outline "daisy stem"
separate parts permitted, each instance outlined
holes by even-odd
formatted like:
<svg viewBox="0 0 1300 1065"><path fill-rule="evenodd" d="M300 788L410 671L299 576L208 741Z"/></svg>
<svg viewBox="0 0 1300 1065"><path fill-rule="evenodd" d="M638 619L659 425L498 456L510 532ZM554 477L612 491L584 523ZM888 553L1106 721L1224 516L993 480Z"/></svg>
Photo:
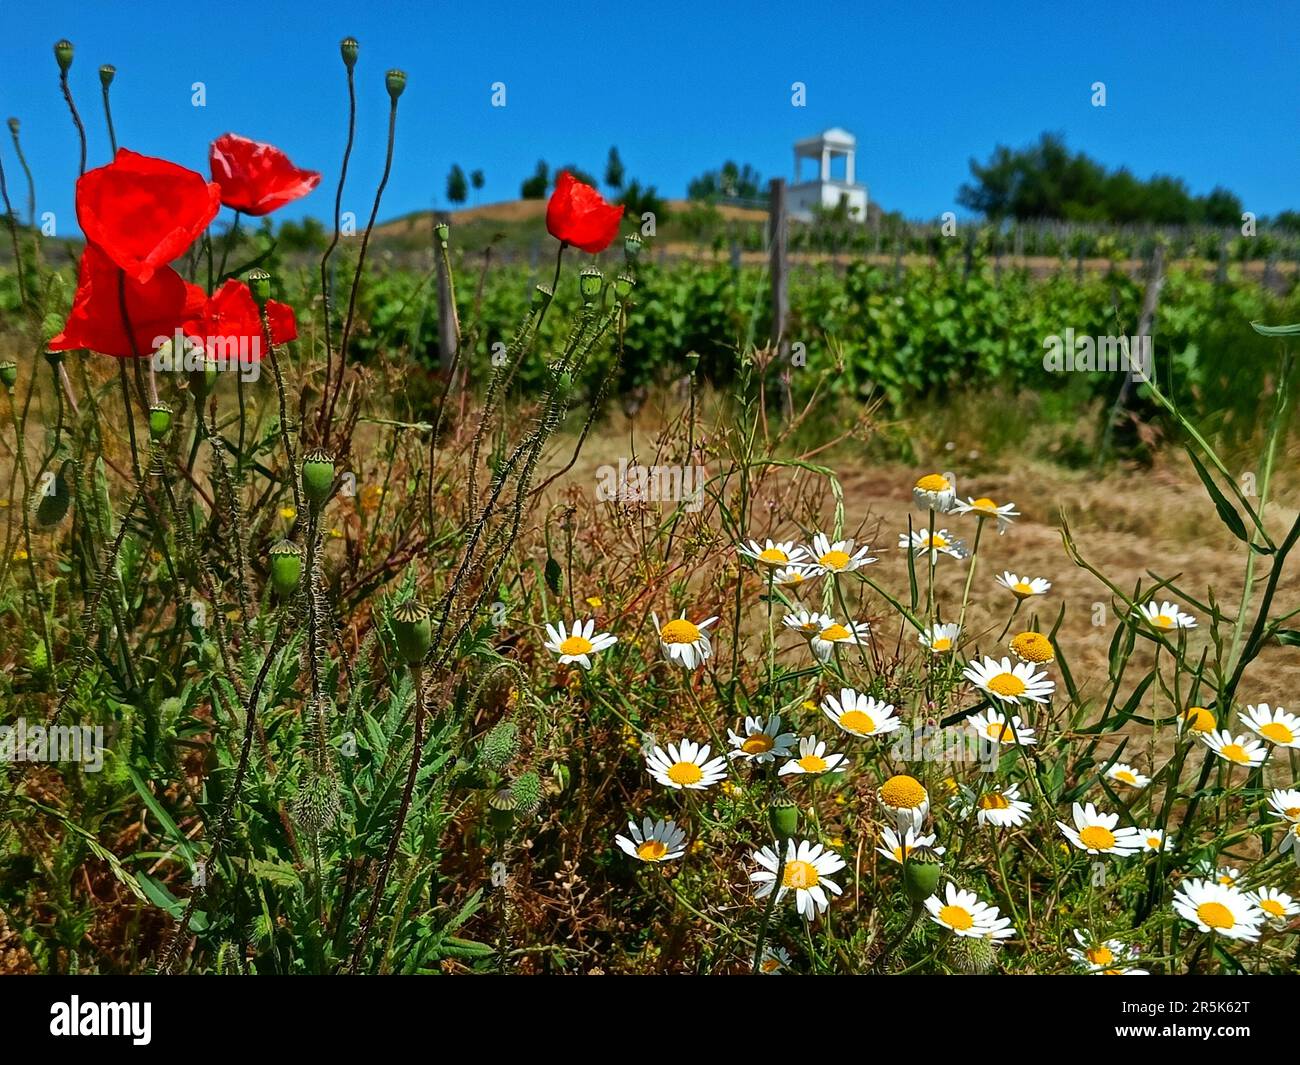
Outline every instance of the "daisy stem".
<svg viewBox="0 0 1300 1065"><path fill-rule="evenodd" d="M978 557L978 553L982 531L986 520L986 515L981 514L977 516L977 525L971 553L970 564L963 592L962 601L958 620L959 636L967 609Z"/></svg>
<svg viewBox="0 0 1300 1065"><path fill-rule="evenodd" d="M927 608L927 624L932 630L934 623L934 612L935 608L934 593L934 580L937 557L934 548L935 522L935 512L932 507L928 512L929 516L928 522L929 538L927 542L928 552Z"/></svg>
<svg viewBox="0 0 1300 1065"><path fill-rule="evenodd" d="M775 683L775 638L773 614L774 582L775 569L768 567L767 586L768 584L767 605L768 651L768 685L771 702L771 712L775 715L777 708L777 693Z"/></svg>

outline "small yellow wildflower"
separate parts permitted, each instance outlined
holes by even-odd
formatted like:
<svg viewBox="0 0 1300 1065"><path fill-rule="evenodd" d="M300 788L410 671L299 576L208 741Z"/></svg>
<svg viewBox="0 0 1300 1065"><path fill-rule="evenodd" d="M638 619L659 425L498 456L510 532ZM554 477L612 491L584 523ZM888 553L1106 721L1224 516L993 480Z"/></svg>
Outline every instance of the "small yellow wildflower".
<svg viewBox="0 0 1300 1065"><path fill-rule="evenodd" d="M598 596L590 596L585 601L587 605L593 608L599 608L603 606L603 600Z"/></svg>

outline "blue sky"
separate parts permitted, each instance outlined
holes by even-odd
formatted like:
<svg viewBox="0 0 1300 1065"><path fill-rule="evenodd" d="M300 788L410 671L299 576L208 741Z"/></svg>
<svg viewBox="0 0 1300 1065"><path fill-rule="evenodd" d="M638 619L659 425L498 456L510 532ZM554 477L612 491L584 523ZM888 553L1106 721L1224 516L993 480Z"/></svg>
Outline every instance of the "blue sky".
<svg viewBox="0 0 1300 1065"><path fill-rule="evenodd" d="M997 142L1021 145L1052 129L1107 164L1182 176L1197 193L1223 183L1259 215L1300 205L1300 7L1293 2L1061 3L690 3L621 4L513 2L447 4L398 0L227 0L222 4L39 0L0 34L0 117L18 115L37 180L40 211L55 211L61 234L72 230L77 144L58 89L51 45L65 35L77 45L73 88L89 129L91 166L108 161L96 68L111 61L120 71L112 92L119 143L206 171L206 145L225 130L278 144L299 164L324 171L323 187L282 214L328 216L344 137L345 93L337 40L349 33L359 37L359 135L345 206L364 218L381 168L387 103L382 74L393 65L408 71L393 175L381 214L387 218L442 202L451 163L486 173L482 202L512 198L539 158L601 171L610 144L618 144L630 175L679 197L691 177L730 158L752 163L765 176L791 176L791 142L832 125L845 126L859 137L858 173L880 205L922 219L952 208L971 156L985 158ZM25 203L25 188L6 135L0 149L16 208ZM807 107L791 107L791 83L807 85ZM1089 104L1094 81L1106 82L1107 107ZM191 106L191 84L206 84L207 107ZM507 107L491 107L491 85L506 85Z"/></svg>

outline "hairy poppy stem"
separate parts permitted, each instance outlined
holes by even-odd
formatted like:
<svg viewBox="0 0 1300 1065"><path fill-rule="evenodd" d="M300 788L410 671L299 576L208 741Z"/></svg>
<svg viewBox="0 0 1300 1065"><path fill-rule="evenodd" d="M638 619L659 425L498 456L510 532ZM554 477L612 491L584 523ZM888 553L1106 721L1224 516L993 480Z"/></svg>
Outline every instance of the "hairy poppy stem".
<svg viewBox="0 0 1300 1065"><path fill-rule="evenodd" d="M328 393L333 372L332 326L330 316L330 300L331 290L327 269L330 258L339 243L341 232L341 203L351 155L355 139L356 113L356 100L354 67L350 64L346 67L349 102L348 133L336 193L334 209L334 235L320 262L323 328L327 359L325 382L325 388ZM318 422L318 434L322 427Z"/></svg>
<svg viewBox="0 0 1300 1065"><path fill-rule="evenodd" d="M78 134L80 147L79 176L84 176L86 169L87 146L85 128L74 101L71 91L66 70L62 70L60 77L60 86Z"/></svg>

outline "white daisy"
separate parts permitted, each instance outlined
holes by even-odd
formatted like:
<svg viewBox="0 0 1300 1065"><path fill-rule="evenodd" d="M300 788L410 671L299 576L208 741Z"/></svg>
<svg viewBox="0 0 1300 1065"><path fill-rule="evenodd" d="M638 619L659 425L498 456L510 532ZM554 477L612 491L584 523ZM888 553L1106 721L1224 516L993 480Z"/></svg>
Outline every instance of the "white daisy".
<svg viewBox="0 0 1300 1065"><path fill-rule="evenodd" d="M1228 938L1253 942L1259 938L1259 926L1264 920L1264 911L1245 894L1235 887L1226 887L1203 879L1192 879L1180 884L1173 898L1174 909L1184 919L1195 924L1203 932L1213 932Z"/></svg>
<svg viewBox="0 0 1300 1065"><path fill-rule="evenodd" d="M1008 589L1020 600L1043 595L1052 587L1051 582L1039 577L1020 576L1005 570L995 581Z"/></svg>
<svg viewBox="0 0 1300 1065"><path fill-rule="evenodd" d="M955 479L951 473L940 474L935 473L923 476L914 484L913 495L916 505L923 510L946 512L953 506L956 495Z"/></svg>
<svg viewBox="0 0 1300 1065"><path fill-rule="evenodd" d="M1091 854L1111 854L1126 858L1142 847L1136 828L1117 828L1119 814L1101 814L1091 802L1083 806L1076 802L1073 806L1073 826L1057 820L1057 825L1074 846Z"/></svg>
<svg viewBox="0 0 1300 1065"><path fill-rule="evenodd" d="M1287 826L1287 830L1278 847L1278 851L1283 854L1290 851L1297 865L1300 866L1300 822L1290 822Z"/></svg>
<svg viewBox="0 0 1300 1065"><path fill-rule="evenodd" d="M991 785L977 796L972 790L963 786L962 803L963 816L969 817L974 812L978 824L1001 828L1018 827L1026 823L1030 818L1031 804L1020 798L1018 785L1005 786Z"/></svg>
<svg viewBox="0 0 1300 1065"><path fill-rule="evenodd" d="M710 745L698 745L687 739L682 739L679 745L669 744L666 749L655 746L646 757L647 770L657 782L674 789L703 790L724 779L726 775L726 760L722 755L709 760Z"/></svg>
<svg viewBox="0 0 1300 1065"><path fill-rule="evenodd" d="M831 659L836 644L857 644L869 635L869 626L864 622L853 622L848 626L843 625L827 614L798 610L786 614L783 618L783 625L803 636L809 643L811 651L820 662Z"/></svg>
<svg viewBox="0 0 1300 1065"><path fill-rule="evenodd" d="M617 643L617 637L607 633L595 633L595 620L576 620L570 632L562 620L558 627L547 623L546 628L549 639L544 646L559 657L559 664L564 665L575 662L588 671L592 668L591 656L607 649Z"/></svg>
<svg viewBox="0 0 1300 1065"><path fill-rule="evenodd" d="M639 828L634 820L628 823L629 836L617 835L614 840L622 850L632 857L645 862L654 863L672 860L682 857L685 852L686 831L670 819L654 821L646 816Z"/></svg>
<svg viewBox="0 0 1300 1065"><path fill-rule="evenodd" d="M800 561L806 556L807 549L802 546L796 546L795 541L775 542L769 538L762 546L755 540L751 539L745 544L737 547L738 553L753 560L763 566L773 569L778 569Z"/></svg>
<svg viewBox="0 0 1300 1065"><path fill-rule="evenodd" d="M1196 622L1192 615L1183 612L1172 602L1164 601L1158 604L1149 601L1139 608L1140 615L1155 628L1164 631L1195 628Z"/></svg>
<svg viewBox="0 0 1300 1065"><path fill-rule="evenodd" d="M1256 767L1263 763L1268 753L1267 748L1259 742L1246 736L1233 737L1228 730L1219 730L1199 735L1201 740L1222 759L1234 764Z"/></svg>
<svg viewBox="0 0 1300 1065"><path fill-rule="evenodd" d="M1014 715L1009 719L998 710L991 709L971 714L967 721L982 740L1003 745L1036 745L1038 741L1034 729L1023 723L1019 715Z"/></svg>
<svg viewBox="0 0 1300 1065"><path fill-rule="evenodd" d="M900 831L910 827L919 830L929 809L930 803L928 792L916 778L905 774L897 774L884 781L877 790L877 796L882 806L889 811Z"/></svg>
<svg viewBox="0 0 1300 1065"><path fill-rule="evenodd" d="M1268 801L1274 812L1292 823L1300 823L1300 789L1290 788L1292 789L1274 789Z"/></svg>
<svg viewBox="0 0 1300 1065"><path fill-rule="evenodd" d="M1270 922L1283 923L1288 918L1300 913L1300 908L1290 895L1270 887L1264 887L1256 891L1248 893L1247 897L1259 907Z"/></svg>
<svg viewBox="0 0 1300 1065"><path fill-rule="evenodd" d="M830 900L827 894L839 895L843 889L829 877L845 868L845 863L837 853L826 849L819 843L789 839L787 843L786 856L780 887L775 884L779 862L778 853L772 846L766 846L752 853L752 858L761 868L749 875L751 882L760 885L755 892L756 899L766 898L776 887L778 904L789 890L795 893L797 911L807 920L812 921L829 907Z"/></svg>
<svg viewBox="0 0 1300 1065"><path fill-rule="evenodd" d="M788 951L779 946L768 946L764 945L758 971L762 975L778 975L791 965L791 957Z"/></svg>
<svg viewBox="0 0 1300 1065"><path fill-rule="evenodd" d="M1187 708L1177 721L1177 729L1180 735L1199 735L1214 732L1217 726L1216 716L1212 710L1204 707L1194 706Z"/></svg>
<svg viewBox="0 0 1300 1065"><path fill-rule="evenodd" d="M689 670L697 667L712 656L712 645L706 629L718 620L715 615L695 624L686 620L684 611L679 619L670 620L661 626L657 614L651 614L659 637L661 650L665 657Z"/></svg>
<svg viewBox="0 0 1300 1065"><path fill-rule="evenodd" d="M762 716L748 716L744 719L743 734L728 729L729 741L735 749L728 753L730 758L741 758L759 763L772 762L775 758L789 755L796 737L792 732L781 732L782 720L780 714L773 714L765 720Z"/></svg>
<svg viewBox="0 0 1300 1065"><path fill-rule="evenodd" d="M818 741L815 736L806 736L799 739L799 757L786 762L780 769L778 775L818 775L836 770L845 760L846 756L840 753L827 753L827 744L823 741Z"/></svg>
<svg viewBox="0 0 1300 1065"><path fill-rule="evenodd" d="M796 586L817 576L819 572L813 565L795 564L776 569L772 578L773 583L778 586Z"/></svg>
<svg viewBox="0 0 1300 1065"><path fill-rule="evenodd" d="M948 653L955 649L960 633L960 627L957 623L934 624L929 628L918 633L918 641L936 655Z"/></svg>
<svg viewBox="0 0 1300 1065"><path fill-rule="evenodd" d="M881 837L881 845L876 848L877 852L892 861L902 864L905 854L909 856L922 849L928 849L937 856L945 854L945 847L936 846L936 834L919 834L913 827L908 826L902 837L892 828L884 827Z"/></svg>
<svg viewBox="0 0 1300 1065"><path fill-rule="evenodd" d="M951 536L946 528L934 531L933 538L927 530L914 530L910 533L900 533L898 544L899 548L912 550L917 556L922 556L929 552L933 561L937 561L939 555L944 554L959 560L966 558L968 553L964 541Z"/></svg>
<svg viewBox="0 0 1300 1065"><path fill-rule="evenodd" d="M1144 970L1128 968L1125 964L1138 960L1139 950L1116 939L1099 940L1075 928L1073 934L1080 948L1067 948L1068 955L1083 969L1091 973L1106 973L1116 975L1133 974L1146 975Z"/></svg>
<svg viewBox="0 0 1300 1065"><path fill-rule="evenodd" d="M1300 747L1300 716L1286 711L1283 707L1270 708L1268 704L1263 703L1247 707L1247 711L1239 714L1243 724L1252 731L1277 746L1295 749Z"/></svg>
<svg viewBox="0 0 1300 1065"><path fill-rule="evenodd" d="M1215 872L1214 877L1215 882L1222 886L1229 887L1235 885L1241 876L1240 870L1234 867L1229 867L1225 866L1220 868Z"/></svg>
<svg viewBox="0 0 1300 1065"><path fill-rule="evenodd" d="M1105 774L1109 779L1128 786L1139 789L1144 788L1150 783L1150 777L1140 773L1130 765L1118 762L1111 765Z"/></svg>
<svg viewBox="0 0 1300 1065"><path fill-rule="evenodd" d="M1003 657L1000 661L985 655L981 662L971 661L965 668L963 676L978 688L996 699L1009 703L1019 703L1026 700L1037 703L1046 703L1054 693L1055 683L1043 672L1035 672L1033 664L1021 662L1013 664L1009 658Z"/></svg>
<svg viewBox="0 0 1300 1065"><path fill-rule="evenodd" d="M876 558L869 555L870 548L866 544L858 548L853 538L833 542L823 533L817 533L814 537L812 546L809 552L811 560L809 564L817 574L828 574L852 572L866 565L876 562Z"/></svg>
<svg viewBox="0 0 1300 1065"><path fill-rule="evenodd" d="M1013 503L997 504L992 499L985 497L974 499L968 497L966 501L956 500L952 508L953 512L962 515L972 513L980 516L996 518L999 535L1003 534L1019 514Z"/></svg>
<svg viewBox="0 0 1300 1065"><path fill-rule="evenodd" d="M1174 843L1172 832L1166 832L1154 827L1138 829L1138 836L1141 842L1141 850L1157 852L1171 850Z"/></svg>
<svg viewBox="0 0 1300 1065"><path fill-rule="evenodd" d="M1008 918L1001 918L997 907L981 902L973 892L957 888L951 881L947 883L944 901L936 894L927 899L925 904L934 922L960 936L976 938L997 939L1009 938L1015 934Z"/></svg>
<svg viewBox="0 0 1300 1065"><path fill-rule="evenodd" d="M821 704L822 711L840 729L856 737L863 738L883 735L898 729L902 723L896 715L893 705L878 700L873 697L850 688L842 688L838 698L832 694L825 696Z"/></svg>

